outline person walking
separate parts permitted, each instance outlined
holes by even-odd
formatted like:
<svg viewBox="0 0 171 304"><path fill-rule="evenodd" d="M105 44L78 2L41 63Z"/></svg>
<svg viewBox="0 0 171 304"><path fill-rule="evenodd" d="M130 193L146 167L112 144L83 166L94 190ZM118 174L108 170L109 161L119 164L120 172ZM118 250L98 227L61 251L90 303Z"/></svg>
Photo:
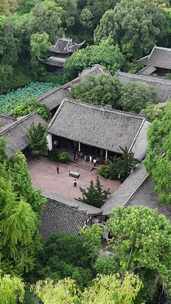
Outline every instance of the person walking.
<svg viewBox="0 0 171 304"><path fill-rule="evenodd" d="M56 168L57 176L59 173L59 166L57 166Z"/></svg>
<svg viewBox="0 0 171 304"><path fill-rule="evenodd" d="M94 157L93 162L94 168L95 168L97 161Z"/></svg>
<svg viewBox="0 0 171 304"><path fill-rule="evenodd" d="M78 187L77 186L77 181L78 180L74 179L73 184L74 188Z"/></svg>

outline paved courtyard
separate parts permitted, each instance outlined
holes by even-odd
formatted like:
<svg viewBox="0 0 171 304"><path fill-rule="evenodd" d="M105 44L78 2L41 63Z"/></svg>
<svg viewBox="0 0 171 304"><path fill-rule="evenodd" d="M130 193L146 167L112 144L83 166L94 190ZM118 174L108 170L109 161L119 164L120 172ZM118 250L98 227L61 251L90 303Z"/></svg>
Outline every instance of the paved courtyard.
<svg viewBox="0 0 171 304"><path fill-rule="evenodd" d="M96 170L90 171L93 165L82 161L82 163L59 164L59 175L56 171L57 163L53 162L45 158L35 160L31 160L28 165L32 179L33 185L37 188L45 192L58 193L62 195L66 199L77 199L81 196L80 187L85 188L89 185L91 180L96 181L97 173L96 175ZM107 180L100 176L100 181L105 190L109 188L112 193L117 190L120 184L120 181L115 181ZM80 173L80 177L77 181L78 183L75 189L73 185L74 178L69 175L69 171L75 171Z"/></svg>

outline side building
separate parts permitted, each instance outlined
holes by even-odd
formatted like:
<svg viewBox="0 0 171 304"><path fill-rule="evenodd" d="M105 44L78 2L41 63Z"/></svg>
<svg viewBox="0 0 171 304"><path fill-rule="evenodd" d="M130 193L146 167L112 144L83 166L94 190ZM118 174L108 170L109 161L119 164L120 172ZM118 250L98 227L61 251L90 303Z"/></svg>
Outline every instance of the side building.
<svg viewBox="0 0 171 304"><path fill-rule="evenodd" d="M139 59L137 62L145 66L144 67L144 68L139 71L139 74L145 75L150 76L148 75L155 76L159 76L164 77L171 72L171 48L166 48L162 47L154 46L150 54L144 57Z"/></svg>
<svg viewBox="0 0 171 304"><path fill-rule="evenodd" d="M7 124L2 128L0 130L0 138L3 137L6 143L6 153L9 158L13 156L18 151L24 151L27 149L28 145L27 134L32 125L37 125L40 123L46 126L46 122L37 114L36 113L32 113L27 115L16 120L12 120L12 122L8 124Z"/></svg>

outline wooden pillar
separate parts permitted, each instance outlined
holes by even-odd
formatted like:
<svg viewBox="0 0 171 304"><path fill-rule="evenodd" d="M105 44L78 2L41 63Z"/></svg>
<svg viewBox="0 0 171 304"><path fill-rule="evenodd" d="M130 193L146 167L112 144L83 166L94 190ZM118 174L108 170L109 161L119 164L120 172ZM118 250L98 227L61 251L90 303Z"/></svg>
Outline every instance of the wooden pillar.
<svg viewBox="0 0 171 304"><path fill-rule="evenodd" d="M78 151L81 152L81 143L79 141L78 146Z"/></svg>
<svg viewBox="0 0 171 304"><path fill-rule="evenodd" d="M108 151L106 149L105 154L105 161L108 161Z"/></svg>

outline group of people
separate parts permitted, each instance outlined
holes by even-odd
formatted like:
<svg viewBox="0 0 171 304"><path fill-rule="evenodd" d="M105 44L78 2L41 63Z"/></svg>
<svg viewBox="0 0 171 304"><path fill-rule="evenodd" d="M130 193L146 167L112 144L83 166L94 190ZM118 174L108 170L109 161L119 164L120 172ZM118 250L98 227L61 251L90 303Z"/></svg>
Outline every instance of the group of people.
<svg viewBox="0 0 171 304"><path fill-rule="evenodd" d="M97 159L95 158L91 155L88 156L83 154L82 152L76 151L74 153L74 161L78 161L79 159L82 160L84 159L87 163L88 160L90 163L93 163L93 166L91 170L92 171L95 167L97 163Z"/></svg>

